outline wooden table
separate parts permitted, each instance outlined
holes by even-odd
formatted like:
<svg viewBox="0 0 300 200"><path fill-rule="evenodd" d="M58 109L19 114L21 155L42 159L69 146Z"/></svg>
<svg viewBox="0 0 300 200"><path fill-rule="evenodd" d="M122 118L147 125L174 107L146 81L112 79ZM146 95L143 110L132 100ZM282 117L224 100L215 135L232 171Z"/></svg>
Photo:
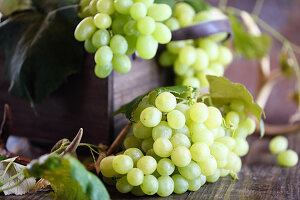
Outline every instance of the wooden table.
<svg viewBox="0 0 300 200"><path fill-rule="evenodd" d="M235 181L228 177L222 178L217 182L212 184L208 183L201 187L199 191L195 192L186 192L185 194L179 195L174 194L167 198L160 198L157 196L136 197L130 194L119 194L114 188L110 187L108 189L113 200L143 199L152 200L150 199L160 200L161 199L166 200L177 199L194 200L202 199L200 200L213 199L228 199L232 200L241 199L263 199L261 200L270 199L276 199L293 200L300 199L300 164L292 168L284 168L277 165L275 156L270 153L268 149L270 138L266 137L260 139L256 136L251 136L248 140L250 144L250 150L246 157L243 158L243 166L241 171L238 175L239 177L239 181ZM44 197L45 193L40 193L36 194L32 194L17 197L15 196L0 197L1 200L50 200L50 198ZM300 154L300 146L296 144L300 143L300 133L296 133L288 136L289 144L289 148L295 150Z"/></svg>

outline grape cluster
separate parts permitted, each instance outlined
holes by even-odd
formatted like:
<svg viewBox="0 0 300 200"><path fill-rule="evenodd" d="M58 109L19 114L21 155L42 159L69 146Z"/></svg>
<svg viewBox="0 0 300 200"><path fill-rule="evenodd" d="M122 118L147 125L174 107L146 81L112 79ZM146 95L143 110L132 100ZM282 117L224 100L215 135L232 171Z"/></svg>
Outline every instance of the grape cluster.
<svg viewBox="0 0 300 200"><path fill-rule="evenodd" d="M172 41L166 45L166 50L160 55L159 60L160 65L164 67L172 66L176 75L176 79L175 81L177 85L184 85L199 88L208 86L208 82L205 75L223 76L224 74L225 67L231 63L233 58L230 50L226 47L218 44L215 40L219 40L220 38L224 38L224 32L204 39L194 40L190 40ZM183 2L175 5L174 12L174 16L166 21L165 23L172 31L180 28L209 20L224 18L224 15L216 9L213 9L208 11L200 12L196 14L193 8L188 4Z"/></svg>
<svg viewBox="0 0 300 200"><path fill-rule="evenodd" d="M286 167L291 167L295 166L298 162L298 155L295 151L291 150L287 150L288 146L288 141L285 137L281 136L275 136L271 141L269 145L269 150L270 148L271 153L277 155L277 160L279 164L280 165Z"/></svg>
<svg viewBox="0 0 300 200"><path fill-rule="evenodd" d="M104 158L100 164L101 171L106 183L115 184L118 191L122 193L132 192L136 196L157 194L164 197L168 196L173 193L181 194L187 191L196 191L206 182L215 182L221 177L227 176L229 173L235 174L240 171L242 163L240 157L247 154L249 147L245 137L254 132L255 128L255 122L247 116L243 102L239 100L233 100L231 103L223 105L218 108L202 102L190 101L185 101L169 92L164 92L159 94L153 91L142 99L134 113L134 118L137 122L133 125L132 132L127 137L124 142L125 151L118 155Z"/></svg>
<svg viewBox="0 0 300 200"><path fill-rule="evenodd" d="M80 11L79 16L84 18L77 26L74 35L78 41L84 41L84 46L87 52L96 54L94 58L96 63L95 69L95 73L98 77L103 78L107 77L113 69L120 73L126 73L130 71L131 67L131 62L128 56L136 51L141 58L150 59L154 57L157 51L158 43L165 44L171 40L171 30L162 22L168 19L172 13L172 9L166 4L153 4L154 0L82 0L80 3Z"/></svg>

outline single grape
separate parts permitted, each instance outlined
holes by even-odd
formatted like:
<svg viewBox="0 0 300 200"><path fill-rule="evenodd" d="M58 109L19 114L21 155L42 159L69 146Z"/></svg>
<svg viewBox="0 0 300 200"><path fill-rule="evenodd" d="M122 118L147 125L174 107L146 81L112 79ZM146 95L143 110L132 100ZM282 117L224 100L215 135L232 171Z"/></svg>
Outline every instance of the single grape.
<svg viewBox="0 0 300 200"><path fill-rule="evenodd" d="M188 165L191 161L191 154L188 148L187 148L183 146L179 146L179 147L174 148L171 154L171 159L176 166L180 167L184 167Z"/></svg>
<svg viewBox="0 0 300 200"><path fill-rule="evenodd" d="M234 139L228 136L225 136L223 137L218 138L214 141L219 142L225 144L229 150L233 150L235 148L236 142Z"/></svg>
<svg viewBox="0 0 300 200"><path fill-rule="evenodd" d="M143 174L142 170L141 170L137 168L132 168L127 174L127 180L129 184L133 186L137 186L141 184L142 184L144 178L144 174Z"/></svg>
<svg viewBox="0 0 300 200"><path fill-rule="evenodd" d="M147 7L145 6L146 5L140 2L136 2L138 3L134 3L130 9L130 14L133 19L137 21L140 19L145 17L147 13Z"/></svg>
<svg viewBox="0 0 300 200"><path fill-rule="evenodd" d="M108 31L103 29L99 29L101 30L98 30L93 34L92 39L92 43L96 48L100 48L101 46L108 45L110 41L110 35Z"/></svg>
<svg viewBox="0 0 300 200"><path fill-rule="evenodd" d="M167 67L172 66L175 61L176 57L176 56L168 51L164 51L161 55L160 53L159 60L159 62L160 66L165 67Z"/></svg>
<svg viewBox="0 0 300 200"><path fill-rule="evenodd" d="M198 46L206 52L208 56L211 61L216 60L218 58L219 50L217 43L211 40L207 39L201 39L200 41L199 39Z"/></svg>
<svg viewBox="0 0 300 200"><path fill-rule="evenodd" d="M175 148L179 146L184 146L188 148L190 148L191 144L191 143L189 139L186 135L182 134L178 133L180 134L176 134L172 136L170 140L172 144L173 148Z"/></svg>
<svg viewBox="0 0 300 200"><path fill-rule="evenodd" d="M153 127L157 126L160 122L162 117L162 113L156 108L152 107L149 107L145 109L141 112L140 119L141 123L142 122L144 126L149 127Z"/></svg>
<svg viewBox="0 0 300 200"><path fill-rule="evenodd" d="M215 174L215 173L217 169L217 163L216 159L212 156L210 155L205 161L199 162L198 161L198 165L199 165L201 169L201 173L206 176L210 176L214 174Z"/></svg>
<svg viewBox="0 0 300 200"><path fill-rule="evenodd" d="M151 156L152 157L156 160L158 161L162 158L160 157L154 152L153 148L151 149L149 149L146 154L147 156Z"/></svg>
<svg viewBox="0 0 300 200"><path fill-rule="evenodd" d="M200 132L196 132L192 133L192 134L191 138L194 143L200 142L207 143L205 144L209 145L213 144L214 140L214 137L210 131L206 129L204 129Z"/></svg>
<svg viewBox="0 0 300 200"><path fill-rule="evenodd" d="M177 19L173 17L169 18L166 22L165 20L165 24L171 31L176 30L180 28L180 25Z"/></svg>
<svg viewBox="0 0 300 200"><path fill-rule="evenodd" d="M124 174L128 173L129 170L133 168L133 161L130 156L124 155L117 155L114 159L112 163L113 168L116 172L120 174Z"/></svg>
<svg viewBox="0 0 300 200"><path fill-rule="evenodd" d="M228 154L227 161L227 165L223 168L229 170L233 172L238 173L240 171L242 164L240 157L235 154L236 153L230 152Z"/></svg>
<svg viewBox="0 0 300 200"><path fill-rule="evenodd" d="M136 21L132 20L129 20L124 26L123 30L126 35L128 36L132 36L136 37L137 32L138 33L137 29L137 25ZM128 51L129 46L128 42L129 43L127 40L127 50ZM126 41L127 39L126 38L125 36Z"/></svg>
<svg viewBox="0 0 300 200"><path fill-rule="evenodd" d="M173 41L169 43L165 46L167 46L167 50L174 54L178 54L182 48L186 46L186 43L183 41Z"/></svg>
<svg viewBox="0 0 300 200"><path fill-rule="evenodd" d="M133 132L134 136L140 139L145 139L151 137L152 133L152 128L151 128L144 126L142 122L140 120L138 123L134 124L133 128Z"/></svg>
<svg viewBox="0 0 300 200"><path fill-rule="evenodd" d="M96 30L96 25L95 27L94 21L92 17L86 17L88 18L84 18L77 26L74 33L75 39L79 41L84 41L90 38Z"/></svg>
<svg viewBox="0 0 300 200"><path fill-rule="evenodd" d="M154 0L134 0L135 4L136 2L140 2L143 3L148 9L154 2Z"/></svg>
<svg viewBox="0 0 300 200"><path fill-rule="evenodd" d="M210 154L210 150L208 145L204 143L196 142L198 143L195 143L191 146L190 151L193 161L194 160L198 162L203 162L207 159L209 158Z"/></svg>
<svg viewBox="0 0 300 200"><path fill-rule="evenodd" d="M100 13L105 13L109 15L113 14L115 10L114 7L114 1L112 0L98 0L96 7L97 5L97 11Z"/></svg>
<svg viewBox="0 0 300 200"><path fill-rule="evenodd" d="M112 60L113 68L118 72L122 74L128 73L131 69L131 62L128 56L126 55L114 55L113 59Z"/></svg>
<svg viewBox="0 0 300 200"><path fill-rule="evenodd" d="M149 156L143 156L143 157L139 159L137 163L137 167L142 170L145 175L147 175L151 174L156 170L157 164L156 160L153 157Z"/></svg>
<svg viewBox="0 0 300 200"><path fill-rule="evenodd" d="M219 178L220 176L220 171L218 168L215 173L213 175L209 176L206 177L206 181L212 183L216 182Z"/></svg>
<svg viewBox="0 0 300 200"><path fill-rule="evenodd" d="M286 151L288 146L288 141L285 137L281 136L277 136L273 138L272 139L269 144L269 148L272 154L277 154L281 152Z"/></svg>
<svg viewBox="0 0 300 200"><path fill-rule="evenodd" d="M89 10L91 15L96 15L97 13L97 4L98 0L91 0L89 4Z"/></svg>
<svg viewBox="0 0 300 200"><path fill-rule="evenodd" d="M174 62L174 68L173 68L175 73L178 75L184 75L187 71L189 68L189 66L187 65L182 64L179 60L180 59L176 59Z"/></svg>
<svg viewBox="0 0 300 200"><path fill-rule="evenodd" d="M167 122L163 121L162 120L159 124L152 129L152 137L154 141L161 137L163 137L169 139L172 137L172 130L169 126Z"/></svg>
<svg viewBox="0 0 300 200"><path fill-rule="evenodd" d="M194 177L199 177L201 173L201 170L199 166L196 162L192 161L186 166L184 167L178 167L179 172L184 178L189 179L191 179L189 180L196 178Z"/></svg>
<svg viewBox="0 0 300 200"><path fill-rule="evenodd" d="M179 53L179 61L183 64L189 66L193 64L196 60L197 54L195 48L192 46L186 46L182 48Z"/></svg>
<svg viewBox="0 0 300 200"><path fill-rule="evenodd" d="M240 124L243 125L247 130L249 136L251 134L254 133L256 125L254 120L248 117L249 118L245 118L247 119Z"/></svg>
<svg viewBox="0 0 300 200"><path fill-rule="evenodd" d="M182 194L186 192L188 190L189 186L188 181L182 176L178 174L176 174L172 176L172 178L174 182L174 193L178 194Z"/></svg>
<svg viewBox="0 0 300 200"><path fill-rule="evenodd" d="M198 191L200 189L202 181L201 180L200 176L198 177L195 178L195 177L192 179L187 179L189 186L188 190L191 191Z"/></svg>
<svg viewBox="0 0 300 200"><path fill-rule="evenodd" d="M184 2L180 2L176 4L174 10L174 16L178 17L179 16L183 14L183 13L187 13L193 16L195 15L195 10L188 4Z"/></svg>
<svg viewBox="0 0 300 200"><path fill-rule="evenodd" d="M230 103L230 109L237 112L241 112L243 111L245 107L243 101L238 99L233 99Z"/></svg>
<svg viewBox="0 0 300 200"><path fill-rule="evenodd" d="M96 52L98 48L94 46L92 42L92 38L88 38L90 39L85 40L84 45L85 50L89 53L92 53Z"/></svg>
<svg viewBox="0 0 300 200"><path fill-rule="evenodd" d="M150 59L154 57L157 51L158 46L158 42L155 40L153 36L149 35L140 35L137 40L136 47L138 54L141 58L146 59Z"/></svg>
<svg viewBox="0 0 300 200"><path fill-rule="evenodd" d="M226 136L225 135L225 131L223 127L221 126L219 127L214 129L210 129L210 130L213 135L215 139L222 137Z"/></svg>
<svg viewBox="0 0 300 200"><path fill-rule="evenodd" d="M199 123L192 121L188 124L189 129L191 133L192 136L194 133L199 133L208 129L206 127L203 123ZM190 113L189 110L188 113Z"/></svg>
<svg viewBox="0 0 300 200"><path fill-rule="evenodd" d="M79 6L82 8L87 7L91 1L92 0L82 0L79 2Z"/></svg>
<svg viewBox="0 0 300 200"><path fill-rule="evenodd" d="M156 154L161 157L168 157L170 156L173 149L172 144L168 139L161 137L157 139L156 139L153 145L153 149Z"/></svg>
<svg viewBox="0 0 300 200"><path fill-rule="evenodd" d="M222 143L218 142L214 142L210 147L210 151L212 156L214 156L214 158L218 161L227 160L227 158L229 151L227 147Z"/></svg>
<svg viewBox="0 0 300 200"><path fill-rule="evenodd" d="M124 27L126 23L131 19L127 17L129 16L119 15L119 14L117 15L116 13L116 19L115 17L112 23L112 32L115 34L120 34L120 35L124 34Z"/></svg>
<svg viewBox="0 0 300 200"><path fill-rule="evenodd" d="M158 183L159 185L157 193L159 196L166 197L170 195L174 190L174 183L173 179L169 176L162 176L158 178Z"/></svg>
<svg viewBox="0 0 300 200"><path fill-rule="evenodd" d="M108 63L110 64L102 66L97 64L96 65L94 71L95 75L100 78L105 78L109 76L112 71L113 67L112 68L112 63Z"/></svg>
<svg viewBox="0 0 300 200"><path fill-rule="evenodd" d="M153 141L152 137L145 139L142 141L141 147L144 152L146 152L151 149L153 148L154 139Z"/></svg>
<svg viewBox="0 0 300 200"><path fill-rule="evenodd" d="M154 4L150 6L147 11L147 15L151 17L156 21L164 21L171 17L172 13L172 10L170 6L166 4Z"/></svg>
<svg viewBox="0 0 300 200"><path fill-rule="evenodd" d="M108 14L103 13L99 13L95 15L94 18L94 23L97 28L102 29L106 29L110 27L112 23L112 19L111 18Z"/></svg>
<svg viewBox="0 0 300 200"><path fill-rule="evenodd" d="M130 136L126 137L123 144L124 144L125 149L134 148L140 148L141 142L141 140L134 136Z"/></svg>
<svg viewBox="0 0 300 200"><path fill-rule="evenodd" d="M237 128L234 131L232 135L232 137L237 138L239 138L246 139L246 138L248 134L247 128L241 124L239 124Z"/></svg>
<svg viewBox="0 0 300 200"><path fill-rule="evenodd" d="M171 128L176 129L180 129L184 127L185 123L185 118L184 113L183 115L180 111L176 110L173 110L167 114L167 118L168 124Z"/></svg>
<svg viewBox="0 0 300 200"><path fill-rule="evenodd" d="M193 77L187 77L189 78L185 78L183 81L183 84L181 85L190 86L196 88L200 88L200 82L197 78Z"/></svg>
<svg viewBox="0 0 300 200"><path fill-rule="evenodd" d="M298 162L298 155L295 151L291 150L285 150L287 151L280 152L278 155L277 160L280 165L286 167L291 167L295 166Z"/></svg>
<svg viewBox="0 0 300 200"><path fill-rule="evenodd" d="M96 52L94 57L96 64L103 66L108 65L110 63L111 63L113 57L113 53L110 47L106 46L103 46L99 48Z"/></svg>
<svg viewBox="0 0 300 200"><path fill-rule="evenodd" d="M249 149L249 145L247 141L245 139L241 138L237 138L235 139L236 143L235 148L234 147L233 152L237 154L237 155L241 157L246 155L248 153Z"/></svg>
<svg viewBox="0 0 300 200"><path fill-rule="evenodd" d="M121 177L123 178L118 179L116 185L116 189L121 193L126 193L130 192L133 188L133 186L128 183L127 178L126 176Z"/></svg>
<svg viewBox="0 0 300 200"><path fill-rule="evenodd" d="M209 60L208 56L205 51L199 48L196 48L196 59L192 66L195 70L200 71L207 68L209 64Z"/></svg>
<svg viewBox="0 0 300 200"><path fill-rule="evenodd" d="M155 25L155 29L153 33L152 34L155 39L161 44L166 44L170 42L172 36L171 32L167 26L162 23L156 22Z"/></svg>
<svg viewBox="0 0 300 200"><path fill-rule="evenodd" d="M152 34L154 32L155 28L155 22L152 17L147 16L143 18L142 18L137 21L137 26L138 30L141 34L148 35Z"/></svg>
<svg viewBox="0 0 300 200"><path fill-rule="evenodd" d="M227 65L231 63L233 59L233 56L231 52L227 47L223 46L219 46L219 50L218 59L217 57L218 62L219 62L224 65Z"/></svg>
<svg viewBox="0 0 300 200"><path fill-rule="evenodd" d="M173 131L173 135L179 134L183 134L188 137L189 141L190 139L190 130L189 129L185 124L184 127L180 129L174 129Z"/></svg>
<svg viewBox="0 0 300 200"><path fill-rule="evenodd" d="M178 22L179 21L181 27L191 26L193 23L193 16L189 13L185 13L181 14L178 18Z"/></svg>
<svg viewBox="0 0 300 200"><path fill-rule="evenodd" d="M144 156L141 150L137 148L131 148L127 149L124 153L124 155L128 155L127 156L131 157L132 161L133 159L134 166L136 166L137 162L140 158Z"/></svg>
<svg viewBox="0 0 300 200"><path fill-rule="evenodd" d="M133 1L131 0L114 0L114 8L120 13L126 15L124 14L128 15L131 7L133 3Z"/></svg>
<svg viewBox="0 0 300 200"><path fill-rule="evenodd" d="M173 110L176 106L176 98L172 93L168 92L165 92L161 93L156 97L155 102L156 107L162 112L169 112Z"/></svg>
<svg viewBox="0 0 300 200"><path fill-rule="evenodd" d="M158 180L152 175L146 175L143 180L143 183L141 184L141 188L144 193L148 195L153 195L158 191L159 185Z"/></svg>
<svg viewBox="0 0 300 200"><path fill-rule="evenodd" d="M87 17L90 17L91 15L90 11L89 6L87 6L83 8L82 7L78 14L79 18L83 19Z"/></svg>
<svg viewBox="0 0 300 200"><path fill-rule="evenodd" d="M113 177L117 175L118 174L113 168L113 164L112 166L113 161L115 158L115 156L109 156L104 158L103 158L100 163L100 167L102 175L105 177Z"/></svg>
<svg viewBox="0 0 300 200"><path fill-rule="evenodd" d="M208 116L204 123L205 124L207 128L212 129L214 129L220 127L223 121L223 118L221 113L217 108L210 106L208 108Z"/></svg>
<svg viewBox="0 0 300 200"><path fill-rule="evenodd" d="M239 117L238 113L234 111L231 111L227 113L225 119L225 121L226 125L233 129L236 129L238 127L239 121Z"/></svg>
<svg viewBox="0 0 300 200"><path fill-rule="evenodd" d="M219 169L222 168L226 167L228 161L227 160L227 159L223 160L219 160L217 161L217 165Z"/></svg>
<svg viewBox="0 0 300 200"><path fill-rule="evenodd" d="M191 107L187 105L182 103L180 103L176 105L175 109L180 111L185 115L187 110L191 109L189 108Z"/></svg>
<svg viewBox="0 0 300 200"><path fill-rule="evenodd" d="M136 196L144 196L145 194L142 190L140 186L137 186L133 187L133 189L131 191L132 194Z"/></svg>
<svg viewBox="0 0 300 200"><path fill-rule="evenodd" d="M190 109L190 115L191 119L195 122L200 123L205 122L203 121L207 120L209 113L208 107L203 103L196 103L192 105Z"/></svg>
<svg viewBox="0 0 300 200"><path fill-rule="evenodd" d="M161 175L170 175L174 172L175 168L175 167L174 163L169 159L167 158L163 158L160 160L159 161L157 165L157 172Z"/></svg>
<svg viewBox="0 0 300 200"><path fill-rule="evenodd" d="M116 54L120 55L125 54L128 48L128 44L126 39L122 36L120 35L114 35L111 39L110 44L111 50L112 50L114 54Z"/></svg>

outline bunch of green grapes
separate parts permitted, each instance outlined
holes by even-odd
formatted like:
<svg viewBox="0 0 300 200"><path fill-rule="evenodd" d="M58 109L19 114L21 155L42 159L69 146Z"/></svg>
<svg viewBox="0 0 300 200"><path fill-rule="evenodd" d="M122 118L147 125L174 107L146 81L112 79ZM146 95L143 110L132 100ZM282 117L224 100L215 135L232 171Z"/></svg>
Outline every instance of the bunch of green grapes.
<svg viewBox="0 0 300 200"><path fill-rule="evenodd" d="M215 42L223 38L225 33L221 33L203 39L191 40L172 41L166 45L166 50L160 55L159 60L160 65L164 67L173 66L173 69L176 75L175 83L178 85L184 85L198 88L207 87L208 83L206 76L207 75L223 76L226 66L232 62L233 57L231 51L226 47ZM195 13L194 9L187 3L182 2L175 5L173 14L174 16L166 21L165 23L172 31L184 27L210 20L222 19L226 16L216 9Z"/></svg>
<svg viewBox="0 0 300 200"><path fill-rule="evenodd" d="M130 192L137 196L158 194L159 196L166 197L173 193L181 194L187 191L197 191L201 186L207 182L215 182L221 177L227 176L229 173L234 174L240 171L242 164L240 157L246 155L249 149L246 137L254 132L255 128L255 122L247 116L243 102L238 100L234 100L228 104L223 105L218 108L203 102L186 101L175 97L171 92L164 92L159 94L152 92L142 99L134 113L134 118L136 122L133 126L132 131L127 137L124 142L125 151L118 155L104 158L100 164L101 171L105 182L116 185L117 190L122 193L126 193Z"/></svg>
<svg viewBox="0 0 300 200"><path fill-rule="evenodd" d="M153 4L154 0L82 0L80 3L80 9L79 16L84 18L77 26L74 34L77 41L84 41L84 46L87 52L96 54L94 58L96 63L95 69L95 73L98 77L103 78L107 77L113 69L120 73L126 73L130 71L131 67L131 62L128 56L136 52L142 59L151 59L156 55L158 44L167 44L171 39L171 30L162 22L168 19L172 14L172 9L166 4Z"/></svg>

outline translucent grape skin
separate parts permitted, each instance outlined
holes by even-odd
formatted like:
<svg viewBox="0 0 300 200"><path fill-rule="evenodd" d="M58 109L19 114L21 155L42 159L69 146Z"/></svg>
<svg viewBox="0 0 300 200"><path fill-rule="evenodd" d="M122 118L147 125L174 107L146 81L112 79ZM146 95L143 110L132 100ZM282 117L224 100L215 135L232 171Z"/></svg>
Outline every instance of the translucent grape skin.
<svg viewBox="0 0 300 200"><path fill-rule="evenodd" d="M188 190L191 191L198 191L200 189L202 182L200 177L198 177L191 179L192 180L188 179L187 179L189 186Z"/></svg>
<svg viewBox="0 0 300 200"><path fill-rule="evenodd" d="M132 168L127 174L127 180L129 184L133 186L137 186L141 184L142 184L144 178L144 174L143 174L142 170L141 170L137 168Z"/></svg>
<svg viewBox="0 0 300 200"><path fill-rule="evenodd" d="M191 161L191 154L188 148L187 148L183 146L175 147L171 154L171 159L176 166L180 167L184 167L188 165Z"/></svg>
<svg viewBox="0 0 300 200"><path fill-rule="evenodd" d="M137 164L137 168L141 169L145 175L147 175L151 174L156 170L157 164L156 160L151 156L144 156L138 160Z"/></svg>
<svg viewBox="0 0 300 200"><path fill-rule="evenodd" d="M131 0L115 0L114 2L114 6L116 10L120 13L125 15L129 14L130 9L133 3L133 1Z"/></svg>
<svg viewBox="0 0 300 200"><path fill-rule="evenodd" d="M140 119L141 123L142 122L144 126L149 127L153 127L157 126L160 122L162 117L162 113L156 108L152 107L149 107L145 109L141 112Z"/></svg>
<svg viewBox="0 0 300 200"><path fill-rule="evenodd" d="M147 16L138 20L137 25L138 30L141 34L148 35L149 35L153 33L155 29L155 22L152 17Z"/></svg>
<svg viewBox="0 0 300 200"><path fill-rule="evenodd" d="M107 156L109 157L105 157L100 163L100 167L102 175L106 177L113 177L117 175L117 173L113 168L112 163L115 157L116 156Z"/></svg>
<svg viewBox="0 0 300 200"><path fill-rule="evenodd" d="M108 63L110 64L102 66L97 64L96 65L94 71L95 75L100 78L105 78L109 76L112 71L113 67L112 68L112 63Z"/></svg>
<svg viewBox="0 0 300 200"><path fill-rule="evenodd" d="M161 137L156 140L155 141L153 145L153 149L156 154L161 157L168 157L170 156L173 149L172 144L168 139Z"/></svg>
<svg viewBox="0 0 300 200"><path fill-rule="evenodd" d="M201 173L201 170L199 166L196 162L192 161L186 166L184 167L178 167L178 170L181 175L185 178L191 180L195 178L195 177L199 177Z"/></svg>
<svg viewBox="0 0 300 200"><path fill-rule="evenodd" d="M175 166L171 160L167 158L163 158L160 160L159 161L157 165L157 170L160 175L168 175L168 176L172 174L174 171L175 170Z"/></svg>
<svg viewBox="0 0 300 200"><path fill-rule="evenodd" d="M110 44L111 50L112 50L114 54L122 55L125 54L128 48L128 44L126 39L121 35L117 35L119 34L115 35L111 38Z"/></svg>
<svg viewBox="0 0 300 200"><path fill-rule="evenodd" d="M153 33L152 34L155 39L161 44L166 44L171 41L172 36L171 32L167 26L162 23L160 23L156 22L155 25L155 29Z"/></svg>
<svg viewBox="0 0 300 200"><path fill-rule="evenodd" d="M134 136L140 139L144 139L148 138L152 136L152 131L154 130L150 127L148 127L144 126L142 122L140 121L135 124L134 124L133 128L133 132Z"/></svg>
<svg viewBox="0 0 300 200"><path fill-rule="evenodd" d="M171 138L170 140L172 144L173 148L179 147L180 146L184 146L188 148L190 148L191 144L190 140L189 139L186 135L179 133L178 134L174 134Z"/></svg>
<svg viewBox="0 0 300 200"><path fill-rule="evenodd" d="M77 26L74 33L75 39L79 41L84 41L91 37L96 30L96 26L94 25L94 21L92 17L86 17L88 18L84 18Z"/></svg>
<svg viewBox="0 0 300 200"><path fill-rule="evenodd" d="M114 55L112 60L113 68L118 72L122 74L128 73L131 69L131 62L128 56L126 55Z"/></svg>
<svg viewBox="0 0 300 200"><path fill-rule="evenodd" d="M162 120L159 124L152 129L152 137L154 141L161 137L163 137L169 139L171 138L172 134L172 130L169 126L167 122L163 121Z"/></svg>
<svg viewBox="0 0 300 200"><path fill-rule="evenodd" d="M210 150L208 145L204 143L194 143L191 147L190 149L191 155L193 159L194 160L198 162L201 162L206 160L210 155Z"/></svg>
<svg viewBox="0 0 300 200"><path fill-rule="evenodd" d="M228 136L226 136L218 138L214 141L219 142L220 142L226 145L229 150L233 150L235 147L236 143L234 139Z"/></svg>
<svg viewBox="0 0 300 200"><path fill-rule="evenodd" d="M277 136L273 138L272 139L269 144L269 148L272 154L277 154L286 150L288 146L288 141L285 137L281 136Z"/></svg>
<svg viewBox="0 0 300 200"><path fill-rule="evenodd" d="M280 152L278 155L277 160L280 165L286 167L291 167L295 166L298 162L298 155L295 151L291 150L285 150L287 151Z"/></svg>
<svg viewBox="0 0 300 200"><path fill-rule="evenodd" d="M136 3L134 3L130 9L130 14L133 19L137 21L138 20L146 16L147 12L147 6L146 8L145 4L138 2Z"/></svg>
<svg viewBox="0 0 300 200"><path fill-rule="evenodd" d="M182 194L186 192L188 190L189 186L188 181L182 176L178 174L176 174L172 176L172 178L174 182L174 193L178 194Z"/></svg>
<svg viewBox="0 0 300 200"><path fill-rule="evenodd" d="M233 152L237 154L237 155L241 157L246 155L248 153L249 149L249 145L247 141L245 139L241 138L236 138L235 141L236 139L236 144L234 150L233 148Z"/></svg>
<svg viewBox="0 0 300 200"><path fill-rule="evenodd" d="M111 18L108 14L103 13L99 13L95 15L94 18L94 23L97 28L102 29L106 29L110 27L112 23L112 19Z"/></svg>
<svg viewBox="0 0 300 200"><path fill-rule="evenodd" d="M124 174L128 173L129 170L133 168L133 161L130 156L124 155L117 155L114 159L112 163L113 168L116 172L120 174Z"/></svg>
<svg viewBox="0 0 300 200"><path fill-rule="evenodd" d="M145 59L149 59L153 58L156 54L158 46L158 42L155 40L153 36L149 35L140 35L137 40L136 47L138 54L141 58Z"/></svg>
<svg viewBox="0 0 300 200"><path fill-rule="evenodd" d="M173 110L167 114L167 118L168 124L171 128L176 129L180 129L184 127L186 121L185 120L185 116L180 111L176 110Z"/></svg>
<svg viewBox="0 0 300 200"><path fill-rule="evenodd" d="M179 53L179 59L182 64L189 66L193 64L196 60L196 56L197 56L195 48L191 46L186 46L182 48Z"/></svg>
<svg viewBox="0 0 300 200"><path fill-rule="evenodd" d="M191 138L194 143L200 142L207 143L205 144L209 145L213 144L214 140L214 136L213 135L210 131L206 129L202 129L201 131L192 133L192 134Z"/></svg>
<svg viewBox="0 0 300 200"><path fill-rule="evenodd" d="M228 148L222 143L218 142L214 142L210 147L210 151L212 156L214 156L214 158L218 161L226 160L229 152Z"/></svg>
<svg viewBox="0 0 300 200"><path fill-rule="evenodd" d="M90 39L85 40L84 45L85 50L89 53L93 53L97 51L98 48L95 47L92 42L92 38L88 38Z"/></svg>
<svg viewBox="0 0 300 200"><path fill-rule="evenodd" d="M217 168L217 163L216 159L212 156L209 156L206 160L202 162L198 162L198 166L199 165L201 169L201 173L206 176L210 176L212 175L216 172Z"/></svg>
<svg viewBox="0 0 300 200"><path fill-rule="evenodd" d="M140 148L141 142L141 140L134 136L130 136L126 137L123 144L124 144L125 149L134 148Z"/></svg>
<svg viewBox="0 0 300 200"><path fill-rule="evenodd" d="M176 98L172 93L168 92L163 92L158 95L155 100L155 106L162 112L169 112L173 110L176 106Z"/></svg>
<svg viewBox="0 0 300 200"><path fill-rule="evenodd" d="M207 128L212 129L218 128L222 123L223 122L223 118L221 113L217 108L210 106L208 108L208 116L205 122L203 123L205 124Z"/></svg>
<svg viewBox="0 0 300 200"><path fill-rule="evenodd" d="M215 173L213 175L209 176L206 177L206 181L212 183L216 182L219 178L220 176L220 171L218 168Z"/></svg>
<svg viewBox="0 0 300 200"><path fill-rule="evenodd" d="M239 121L239 117L238 113L235 112L235 111L231 111L227 113L225 119L225 121L226 125L233 129L236 129L238 127Z"/></svg>
<svg viewBox="0 0 300 200"><path fill-rule="evenodd" d="M130 156L133 161L135 167L137 163L137 162L140 158L144 156L141 150L137 148L131 148L127 149L124 153L124 155Z"/></svg>
<svg viewBox="0 0 300 200"><path fill-rule="evenodd" d="M200 48L204 50L207 54L210 60L213 61L211 60L216 60L218 58L219 50L218 45L214 42L213 41L208 39L204 39L204 40L202 39L201 41L200 39L198 44Z"/></svg>
<svg viewBox="0 0 300 200"><path fill-rule="evenodd" d="M95 60L96 64L98 64L102 66L108 65L111 62L113 57L113 53L110 47L106 46L103 46L101 47L96 51L95 56Z"/></svg>
<svg viewBox="0 0 300 200"><path fill-rule="evenodd" d="M158 191L159 185L158 180L152 175L146 175L143 180L143 183L141 184L141 188L144 193L148 195L153 195Z"/></svg>
<svg viewBox="0 0 300 200"><path fill-rule="evenodd" d="M154 139L153 141L152 137L150 137L148 138L143 140L141 146L142 150L145 152L146 152L151 149L153 148Z"/></svg>
<svg viewBox="0 0 300 200"><path fill-rule="evenodd" d="M113 14L115 10L114 7L114 1L112 0L98 0L97 5L96 4L98 12L101 13L105 13L109 15Z"/></svg>
<svg viewBox="0 0 300 200"><path fill-rule="evenodd" d="M147 12L148 16L152 17L155 21L164 21L168 19L172 14L172 10L169 5L165 4L154 4L148 8Z"/></svg>
<svg viewBox="0 0 300 200"><path fill-rule="evenodd" d="M158 195L162 197L166 197L170 195L174 190L174 183L173 179L169 176L162 176L158 178L159 187L157 193Z"/></svg>
<svg viewBox="0 0 300 200"><path fill-rule="evenodd" d="M205 121L208 117L209 111L207 107L204 103L196 103L192 105L190 109L190 116L192 120L198 123L201 123Z"/></svg>
<svg viewBox="0 0 300 200"><path fill-rule="evenodd" d="M133 188L133 186L128 183L127 178L126 176L123 177L117 180L116 187L117 190L122 193L126 193L130 192Z"/></svg>
<svg viewBox="0 0 300 200"><path fill-rule="evenodd" d="M102 29L98 30L93 34L92 39L92 43L97 49L101 47L101 46L108 45L110 41L110 35L108 31L107 30L103 30Z"/></svg>

